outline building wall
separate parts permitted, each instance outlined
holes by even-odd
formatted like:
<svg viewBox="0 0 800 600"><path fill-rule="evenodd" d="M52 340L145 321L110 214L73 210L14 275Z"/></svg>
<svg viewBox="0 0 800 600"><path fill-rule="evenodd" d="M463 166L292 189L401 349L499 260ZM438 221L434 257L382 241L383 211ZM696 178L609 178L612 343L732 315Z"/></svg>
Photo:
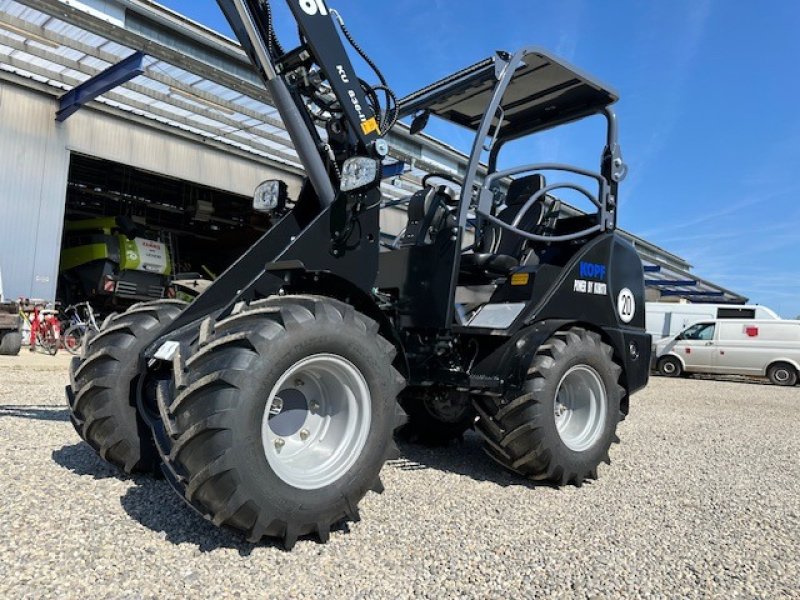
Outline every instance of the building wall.
<svg viewBox="0 0 800 600"><path fill-rule="evenodd" d="M12 298L20 296L52 300L55 296L70 155L73 151L242 195L250 195L261 180L283 178L289 185L291 195L296 196L301 181L297 176L206 146L200 142L182 138L95 110L83 109L61 124L55 121L57 102L53 97L0 80L0 235L0 264L6 296Z"/></svg>

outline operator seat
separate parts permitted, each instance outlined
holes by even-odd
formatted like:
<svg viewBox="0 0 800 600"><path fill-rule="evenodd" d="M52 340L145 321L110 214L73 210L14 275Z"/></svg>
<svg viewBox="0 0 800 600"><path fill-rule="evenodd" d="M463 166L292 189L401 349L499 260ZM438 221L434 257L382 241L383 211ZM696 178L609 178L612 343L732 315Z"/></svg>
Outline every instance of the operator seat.
<svg viewBox="0 0 800 600"><path fill-rule="evenodd" d="M474 252L462 255L460 271L463 275L485 277L506 277L521 264L526 239L492 223L487 223L480 248ZM540 174L534 174L512 181L506 197L506 207L497 214L497 218L507 224L511 224L531 197L546 186L546 179ZM530 208L516 227L521 230L531 232L543 222L545 214L544 201L538 201Z"/></svg>

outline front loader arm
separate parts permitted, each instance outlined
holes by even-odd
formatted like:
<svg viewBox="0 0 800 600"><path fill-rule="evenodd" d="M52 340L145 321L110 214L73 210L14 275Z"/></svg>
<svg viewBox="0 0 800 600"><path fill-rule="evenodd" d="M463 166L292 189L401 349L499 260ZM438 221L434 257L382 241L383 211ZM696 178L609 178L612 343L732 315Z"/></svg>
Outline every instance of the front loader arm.
<svg viewBox="0 0 800 600"><path fill-rule="evenodd" d="M309 96L316 94L332 95L339 114L338 127L329 128L329 132L342 133L336 137L340 146L336 148L336 161L340 164L348 158L357 155L379 157L374 144L382 137L377 117L369 101L337 30L334 18L324 0L286 0L302 36L300 47L281 54L282 48L275 42L269 5L265 0L217 0L232 28L264 80L298 151L302 162L311 177L311 165L317 162L309 146L307 137L314 139L314 152L323 161L330 159L330 153L317 134L309 108ZM293 101L291 106L281 102L275 90L286 86Z"/></svg>
<svg viewBox="0 0 800 600"><path fill-rule="evenodd" d="M364 91L336 28L333 18L323 0L286 0L303 34L314 61L319 67L342 108L348 123L363 150L371 154L372 145L380 138L378 122L374 111L369 105Z"/></svg>

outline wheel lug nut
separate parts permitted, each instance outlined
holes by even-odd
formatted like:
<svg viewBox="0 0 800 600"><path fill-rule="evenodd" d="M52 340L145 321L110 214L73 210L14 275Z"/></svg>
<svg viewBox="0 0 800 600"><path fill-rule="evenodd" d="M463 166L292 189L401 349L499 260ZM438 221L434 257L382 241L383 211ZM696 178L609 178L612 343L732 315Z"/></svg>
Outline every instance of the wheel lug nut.
<svg viewBox="0 0 800 600"><path fill-rule="evenodd" d="M274 442L276 449L280 449L285 446L285 440L281 438L276 438Z"/></svg>
<svg viewBox="0 0 800 600"><path fill-rule="evenodd" d="M302 387L304 386L304 382L300 379L296 379L295 382L294 381L296 387Z"/></svg>
<svg viewBox="0 0 800 600"><path fill-rule="evenodd" d="M304 429L300 431L300 437L302 441L306 441L309 437L311 433L306 429Z"/></svg>
<svg viewBox="0 0 800 600"><path fill-rule="evenodd" d="M310 407L311 412L315 413L319 411L320 407L320 403L316 401L312 401L310 404L309 409Z"/></svg>

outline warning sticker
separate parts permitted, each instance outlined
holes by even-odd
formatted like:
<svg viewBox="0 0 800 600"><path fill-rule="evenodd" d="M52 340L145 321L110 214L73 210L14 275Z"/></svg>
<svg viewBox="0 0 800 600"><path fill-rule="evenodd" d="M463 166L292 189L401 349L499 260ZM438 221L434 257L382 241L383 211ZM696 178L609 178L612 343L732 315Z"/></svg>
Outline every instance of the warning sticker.
<svg viewBox="0 0 800 600"><path fill-rule="evenodd" d="M525 286L529 284L530 278L530 273L517 273L513 275L512 274L511 283L512 286Z"/></svg>
<svg viewBox="0 0 800 600"><path fill-rule="evenodd" d="M378 126L376 118L372 117L361 124L364 135L368 135L378 130Z"/></svg>

